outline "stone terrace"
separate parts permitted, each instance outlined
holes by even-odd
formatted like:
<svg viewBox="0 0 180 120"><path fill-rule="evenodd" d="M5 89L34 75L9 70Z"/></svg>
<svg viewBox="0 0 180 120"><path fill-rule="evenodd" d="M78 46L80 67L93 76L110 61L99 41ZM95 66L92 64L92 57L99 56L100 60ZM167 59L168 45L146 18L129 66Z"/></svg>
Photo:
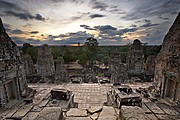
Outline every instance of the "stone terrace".
<svg viewBox="0 0 180 120"><path fill-rule="evenodd" d="M86 108L99 106L103 106L103 103L106 102L106 97L107 99L106 92L110 89L112 85L110 84L105 84L101 85L97 84L88 84L82 83L84 84L65 84L61 85L47 84L30 84L29 87L31 87L37 90L37 92L41 92L42 94L43 90L45 93L49 93L51 89L56 88L62 88L67 89L73 92L75 96L74 99L74 101L78 103L78 108Z"/></svg>

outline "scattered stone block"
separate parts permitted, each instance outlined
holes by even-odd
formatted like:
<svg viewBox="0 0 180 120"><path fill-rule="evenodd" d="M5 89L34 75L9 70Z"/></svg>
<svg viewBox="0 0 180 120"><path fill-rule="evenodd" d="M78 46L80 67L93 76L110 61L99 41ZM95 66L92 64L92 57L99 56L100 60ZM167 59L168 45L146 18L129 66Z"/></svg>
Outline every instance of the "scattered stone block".
<svg viewBox="0 0 180 120"><path fill-rule="evenodd" d="M87 113L91 115L95 113L100 113L102 111L103 107L99 106L95 107L92 107L88 109L87 108Z"/></svg>
<svg viewBox="0 0 180 120"><path fill-rule="evenodd" d="M120 114L120 119L123 120L150 120L146 115L142 109L140 107L136 106L122 106L120 112L119 116Z"/></svg>
<svg viewBox="0 0 180 120"><path fill-rule="evenodd" d="M51 90L51 95L52 99L63 100L68 100L70 98L71 92L67 90L63 89L55 89Z"/></svg>
<svg viewBox="0 0 180 120"><path fill-rule="evenodd" d="M103 109L99 116L98 120L116 120L117 119L117 115L113 107L103 106Z"/></svg>
<svg viewBox="0 0 180 120"><path fill-rule="evenodd" d="M177 111L172 107L166 104L162 103L157 103L157 104L166 114L171 115L179 115L179 112Z"/></svg>
<svg viewBox="0 0 180 120"><path fill-rule="evenodd" d="M90 118L93 120L97 120L99 116L100 113L95 113L91 115L90 114Z"/></svg>
<svg viewBox="0 0 180 120"><path fill-rule="evenodd" d="M65 120L93 120L91 118L87 117L69 117L65 118Z"/></svg>
<svg viewBox="0 0 180 120"><path fill-rule="evenodd" d="M158 118L153 114L146 114L149 119L152 120L158 120Z"/></svg>
<svg viewBox="0 0 180 120"><path fill-rule="evenodd" d="M38 117L34 120L63 120L64 119L63 114L60 107L46 107L39 113Z"/></svg>
<svg viewBox="0 0 180 120"><path fill-rule="evenodd" d="M155 103L151 102L146 102L145 105L155 114L165 114Z"/></svg>
<svg viewBox="0 0 180 120"><path fill-rule="evenodd" d="M86 109L72 108L67 112L67 117L87 117L88 116L87 113Z"/></svg>

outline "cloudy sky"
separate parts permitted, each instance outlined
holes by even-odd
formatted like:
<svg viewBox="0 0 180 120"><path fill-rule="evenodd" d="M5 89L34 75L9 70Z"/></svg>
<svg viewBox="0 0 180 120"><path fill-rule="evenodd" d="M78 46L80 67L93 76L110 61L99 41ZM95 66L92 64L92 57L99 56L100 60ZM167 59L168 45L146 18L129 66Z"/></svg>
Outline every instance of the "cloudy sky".
<svg viewBox="0 0 180 120"><path fill-rule="evenodd" d="M26 42L39 45L40 44L71 45L76 45L79 41L82 45L88 37L93 37L97 39L101 45L123 45L133 41L135 39L140 39L144 43L153 44L161 44L165 35L172 24L175 18L180 10L180 0L0 0L0 16L2 19L7 32L15 43L22 44Z"/></svg>

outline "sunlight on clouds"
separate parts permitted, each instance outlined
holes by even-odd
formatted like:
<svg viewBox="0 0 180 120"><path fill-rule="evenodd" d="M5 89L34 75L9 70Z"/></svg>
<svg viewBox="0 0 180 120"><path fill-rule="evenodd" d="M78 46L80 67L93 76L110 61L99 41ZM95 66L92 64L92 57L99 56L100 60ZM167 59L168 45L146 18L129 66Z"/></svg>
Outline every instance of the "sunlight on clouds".
<svg viewBox="0 0 180 120"><path fill-rule="evenodd" d="M147 35L141 32L135 32L133 33L129 32L127 33L126 33L121 36L123 39L122 40L126 41L127 40L131 40L140 39L140 38L145 36Z"/></svg>

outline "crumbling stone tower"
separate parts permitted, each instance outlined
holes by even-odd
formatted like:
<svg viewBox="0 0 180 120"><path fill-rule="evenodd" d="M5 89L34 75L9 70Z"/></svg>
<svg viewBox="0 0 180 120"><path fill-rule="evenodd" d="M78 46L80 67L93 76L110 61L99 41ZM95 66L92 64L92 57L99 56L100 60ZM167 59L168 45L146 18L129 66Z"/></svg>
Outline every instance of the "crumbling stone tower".
<svg viewBox="0 0 180 120"><path fill-rule="evenodd" d="M137 39L135 41L134 39L132 46L131 44L128 52L127 61L128 76L130 77L135 76L142 78L140 79L144 78L144 60L143 47L141 42Z"/></svg>
<svg viewBox="0 0 180 120"><path fill-rule="evenodd" d="M155 77L154 79L157 84L157 89L159 89L161 97L169 99L175 101L180 101L180 13L179 13L173 24L169 30L169 31L165 37L162 46L162 48L156 60L155 71Z"/></svg>
<svg viewBox="0 0 180 120"><path fill-rule="evenodd" d="M145 65L145 69L146 77L147 80L152 81L150 80L154 78L155 65L156 55L149 55L147 58Z"/></svg>
<svg viewBox="0 0 180 120"><path fill-rule="evenodd" d="M19 50L17 46L11 39L6 32L3 26L2 21L0 18L0 107L3 107L15 100L21 99L21 95L23 91L27 88L27 84L25 74L24 67L22 63L20 58L20 54Z"/></svg>
<svg viewBox="0 0 180 120"><path fill-rule="evenodd" d="M64 65L64 61L62 58L61 60L59 59L55 61L56 74L56 78L55 83L69 82L70 81L70 77L69 77L65 66Z"/></svg>
<svg viewBox="0 0 180 120"><path fill-rule="evenodd" d="M127 70L126 72L127 68L126 65L122 63L121 58L121 56L117 49L116 49L112 51L111 55L110 59L111 58L109 62L109 72L111 75L111 81L112 83L118 85L116 84L121 84L123 82L127 79Z"/></svg>
<svg viewBox="0 0 180 120"><path fill-rule="evenodd" d="M36 72L36 68L34 64L30 55L29 54L25 54L22 56L22 60L24 65L26 76L30 76L31 75L36 74L37 70Z"/></svg>
<svg viewBox="0 0 180 120"><path fill-rule="evenodd" d="M36 63L37 69L37 74L41 75L42 76L53 76L51 75L55 74L55 69L54 64L53 57L50 50L49 49L48 45L44 45L38 50L37 65Z"/></svg>

